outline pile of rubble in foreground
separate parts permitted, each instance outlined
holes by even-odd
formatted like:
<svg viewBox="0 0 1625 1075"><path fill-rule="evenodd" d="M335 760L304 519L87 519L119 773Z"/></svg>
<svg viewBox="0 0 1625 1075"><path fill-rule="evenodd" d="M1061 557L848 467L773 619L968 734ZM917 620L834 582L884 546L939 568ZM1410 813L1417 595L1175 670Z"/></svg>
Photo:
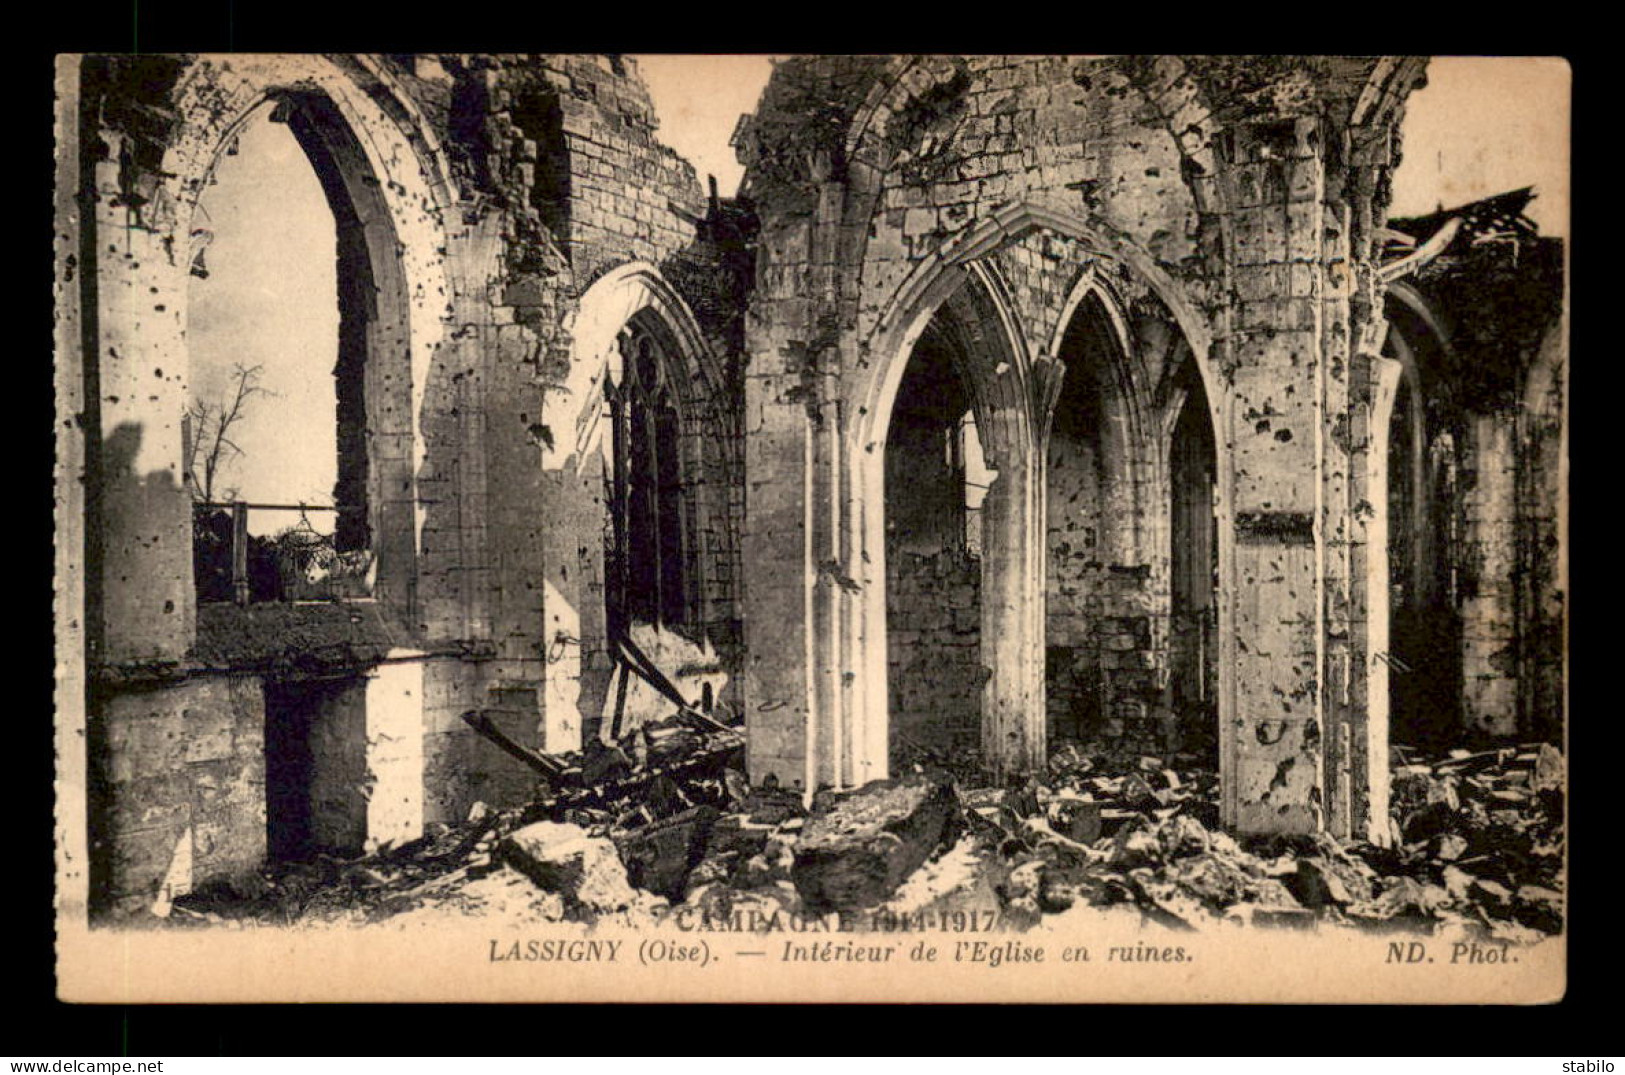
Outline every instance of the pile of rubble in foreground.
<svg viewBox="0 0 1625 1075"><path fill-rule="evenodd" d="M349 861L326 857L264 876L256 891L201 893L175 900L174 919L197 922L245 919L264 922L373 921L414 913L510 914L541 920L649 920L683 904L712 917L747 910L815 913L872 908L910 913L924 909L996 911L1015 928L1081 907L1123 905L1167 926L1196 928L1220 921L1290 927L1332 922L1423 932L1453 925L1496 940L1531 943L1563 926L1563 758L1543 743L1421 761L1397 746L1392 777L1393 847L1342 842L1328 836L1238 840L1217 829L1217 777L1190 756L1146 757L1064 746L1054 753L1046 779L1007 789L970 787L944 773L921 772L844 793L821 792L807 810L798 791L745 783L737 733L679 718L641 732L651 749L566 758L563 772L526 808L499 812L477 805L467 820L403 846Z"/></svg>
<svg viewBox="0 0 1625 1075"><path fill-rule="evenodd" d="M1211 772L1181 771L1159 758L1140 757L1134 765L1101 766L1102 758L1064 750L1051 759L1051 788L1037 788L1037 802L1012 803L1012 796L972 806L972 813L1000 845L1000 858L1007 872L1002 891L1009 905L1040 913L1061 912L1076 904L1133 903L1154 921L1194 927L1223 918L1261 925L1304 926L1323 920L1378 927L1427 931L1446 925L1469 927L1498 940L1531 941L1563 929L1563 757L1548 744L1471 754L1463 750L1430 764L1405 760L1393 772L1392 848L1340 841L1329 836L1238 840L1216 829L1216 779Z"/></svg>

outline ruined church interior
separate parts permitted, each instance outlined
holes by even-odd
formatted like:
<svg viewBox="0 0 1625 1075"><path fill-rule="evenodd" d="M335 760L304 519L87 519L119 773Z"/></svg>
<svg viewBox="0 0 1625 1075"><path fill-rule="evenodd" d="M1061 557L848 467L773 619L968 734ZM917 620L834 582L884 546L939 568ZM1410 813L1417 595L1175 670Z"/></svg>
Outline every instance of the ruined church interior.
<svg viewBox="0 0 1625 1075"><path fill-rule="evenodd" d="M1531 218L1560 192L1522 186L1414 215L1392 209L1408 102L1429 83L1420 57L811 56L780 59L729 141L744 177L731 195L668 146L636 57L613 55L84 55L59 61L55 207L58 902L101 926L159 928L490 913L497 887L537 921L691 908L702 914L889 907L903 881L930 866L941 906L989 906L1018 923L1124 904L1163 924L1462 926L1523 943L1563 931L1565 890L1568 288L1566 243Z"/></svg>

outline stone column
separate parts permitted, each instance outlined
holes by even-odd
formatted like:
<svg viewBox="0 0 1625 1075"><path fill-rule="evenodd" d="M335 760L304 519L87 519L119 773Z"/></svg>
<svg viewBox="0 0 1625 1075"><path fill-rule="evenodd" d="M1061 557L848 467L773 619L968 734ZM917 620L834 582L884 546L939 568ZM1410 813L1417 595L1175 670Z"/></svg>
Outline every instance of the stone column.
<svg viewBox="0 0 1625 1075"><path fill-rule="evenodd" d="M86 388L83 319L84 283L77 271L87 245L94 250L94 234L83 235L80 189L83 181L80 116L81 58L67 55L57 57L55 131L57 150L54 192L55 240L55 423L53 612L56 636L54 747L58 793L55 800L56 908L66 920L78 920L89 906L87 797L77 791L87 785L85 703L88 678L86 664L86 563L85 500L87 449L94 447L85 427Z"/></svg>
<svg viewBox="0 0 1625 1075"><path fill-rule="evenodd" d="M753 782L773 776L784 786L807 785L810 757L816 749L813 614L819 579L814 532L816 443L810 369L815 346L812 307L800 287L811 273L810 220L763 227L762 263L746 336L750 358L745 379L745 517L741 537L741 558L748 583L742 590L745 660L743 689L748 739L748 769Z"/></svg>
<svg viewBox="0 0 1625 1075"><path fill-rule="evenodd" d="M1463 495L1463 591L1461 599L1463 683L1463 714L1468 732L1509 737L1518 733L1517 622L1517 520L1515 422L1511 414L1495 413L1469 416L1468 474Z"/></svg>
<svg viewBox="0 0 1625 1075"><path fill-rule="evenodd" d="M371 850L387 845L400 845L422 836L425 816L424 759L424 665L420 651L392 650L385 661L369 671L365 680L365 761L370 790L366 800L366 849Z"/></svg>
<svg viewBox="0 0 1625 1075"><path fill-rule="evenodd" d="M1053 398L1034 404L1011 366L996 378L992 395L998 401L984 446L989 467L997 472L983 505L984 526L981 645L982 661L989 674L982 706L982 745L984 761L997 779L1041 769L1046 759L1047 719L1044 676L1043 557L1047 539L1043 508L1042 449L1034 440L1027 419L1036 406L1043 406L1045 419ZM1019 418L1013 412L1019 409L1029 412Z"/></svg>
<svg viewBox="0 0 1625 1075"><path fill-rule="evenodd" d="M1369 794L1369 816L1353 821L1356 835L1371 829L1374 842L1384 843L1390 775L1385 761L1390 725L1390 667L1386 659L1391 650L1390 544L1395 525L1402 525L1389 514L1389 444L1395 398L1403 374L1401 362L1376 356L1365 361L1364 406L1357 411L1357 420L1367 428L1358 432L1368 447L1364 468L1354 473L1356 501L1369 509L1355 512L1353 522L1360 535L1355 550L1355 581L1361 594L1364 614L1356 624L1359 644L1355 652L1363 660L1365 675L1352 684L1355 704L1365 711L1365 750L1358 754L1376 763L1365 766L1364 776Z"/></svg>
<svg viewBox="0 0 1625 1075"><path fill-rule="evenodd" d="M96 254L83 269L94 275L84 291L87 345L94 340L94 353L86 355L86 424L92 443L86 497L89 637L92 663L176 662L183 658L196 632L189 497L183 482L181 423L189 405L183 332L189 248L163 186L151 184L152 199L137 208L124 187L142 182L121 173L120 148L128 136L105 128L86 135L107 145L107 152L87 168L84 177L92 188L81 202L83 227Z"/></svg>
<svg viewBox="0 0 1625 1075"><path fill-rule="evenodd" d="M1387 736L1373 737L1360 636L1367 590L1354 565L1360 535L1353 475L1364 473L1371 444L1353 382L1379 315L1371 256L1372 185L1363 170L1383 160L1352 159L1389 133L1352 132L1316 116L1251 121L1227 131L1225 251L1230 291L1216 348L1232 371L1228 404L1234 557L1228 588L1234 610L1232 718L1223 730L1225 822L1241 831L1386 836L1385 807L1372 798Z"/></svg>

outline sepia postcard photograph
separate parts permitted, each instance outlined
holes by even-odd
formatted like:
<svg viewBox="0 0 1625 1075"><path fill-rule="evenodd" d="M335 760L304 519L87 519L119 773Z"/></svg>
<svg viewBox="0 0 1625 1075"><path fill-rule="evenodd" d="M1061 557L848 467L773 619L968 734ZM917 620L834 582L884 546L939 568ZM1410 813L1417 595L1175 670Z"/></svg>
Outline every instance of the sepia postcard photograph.
<svg viewBox="0 0 1625 1075"><path fill-rule="evenodd" d="M56 996L75 1004L542 1001L1552 1004L1568 989L1569 191L1571 68L1563 58L1474 56L379 54L127 53L55 57L54 188Z"/></svg>

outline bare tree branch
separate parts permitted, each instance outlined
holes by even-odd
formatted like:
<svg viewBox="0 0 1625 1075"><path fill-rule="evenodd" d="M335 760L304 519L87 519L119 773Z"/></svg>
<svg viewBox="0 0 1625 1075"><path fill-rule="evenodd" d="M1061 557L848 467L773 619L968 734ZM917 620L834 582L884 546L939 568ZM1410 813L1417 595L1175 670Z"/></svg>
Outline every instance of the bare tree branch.
<svg viewBox="0 0 1625 1075"><path fill-rule="evenodd" d="M205 400L195 400L188 409L188 419L193 428L185 466L195 498L205 501L215 500L215 483L223 468L231 459L242 456L244 452L228 435L245 418L247 406L252 397L276 395L260 384L264 366L246 367L238 363L234 368L235 379L226 399L215 403ZM202 469L201 479L197 473L200 462Z"/></svg>

